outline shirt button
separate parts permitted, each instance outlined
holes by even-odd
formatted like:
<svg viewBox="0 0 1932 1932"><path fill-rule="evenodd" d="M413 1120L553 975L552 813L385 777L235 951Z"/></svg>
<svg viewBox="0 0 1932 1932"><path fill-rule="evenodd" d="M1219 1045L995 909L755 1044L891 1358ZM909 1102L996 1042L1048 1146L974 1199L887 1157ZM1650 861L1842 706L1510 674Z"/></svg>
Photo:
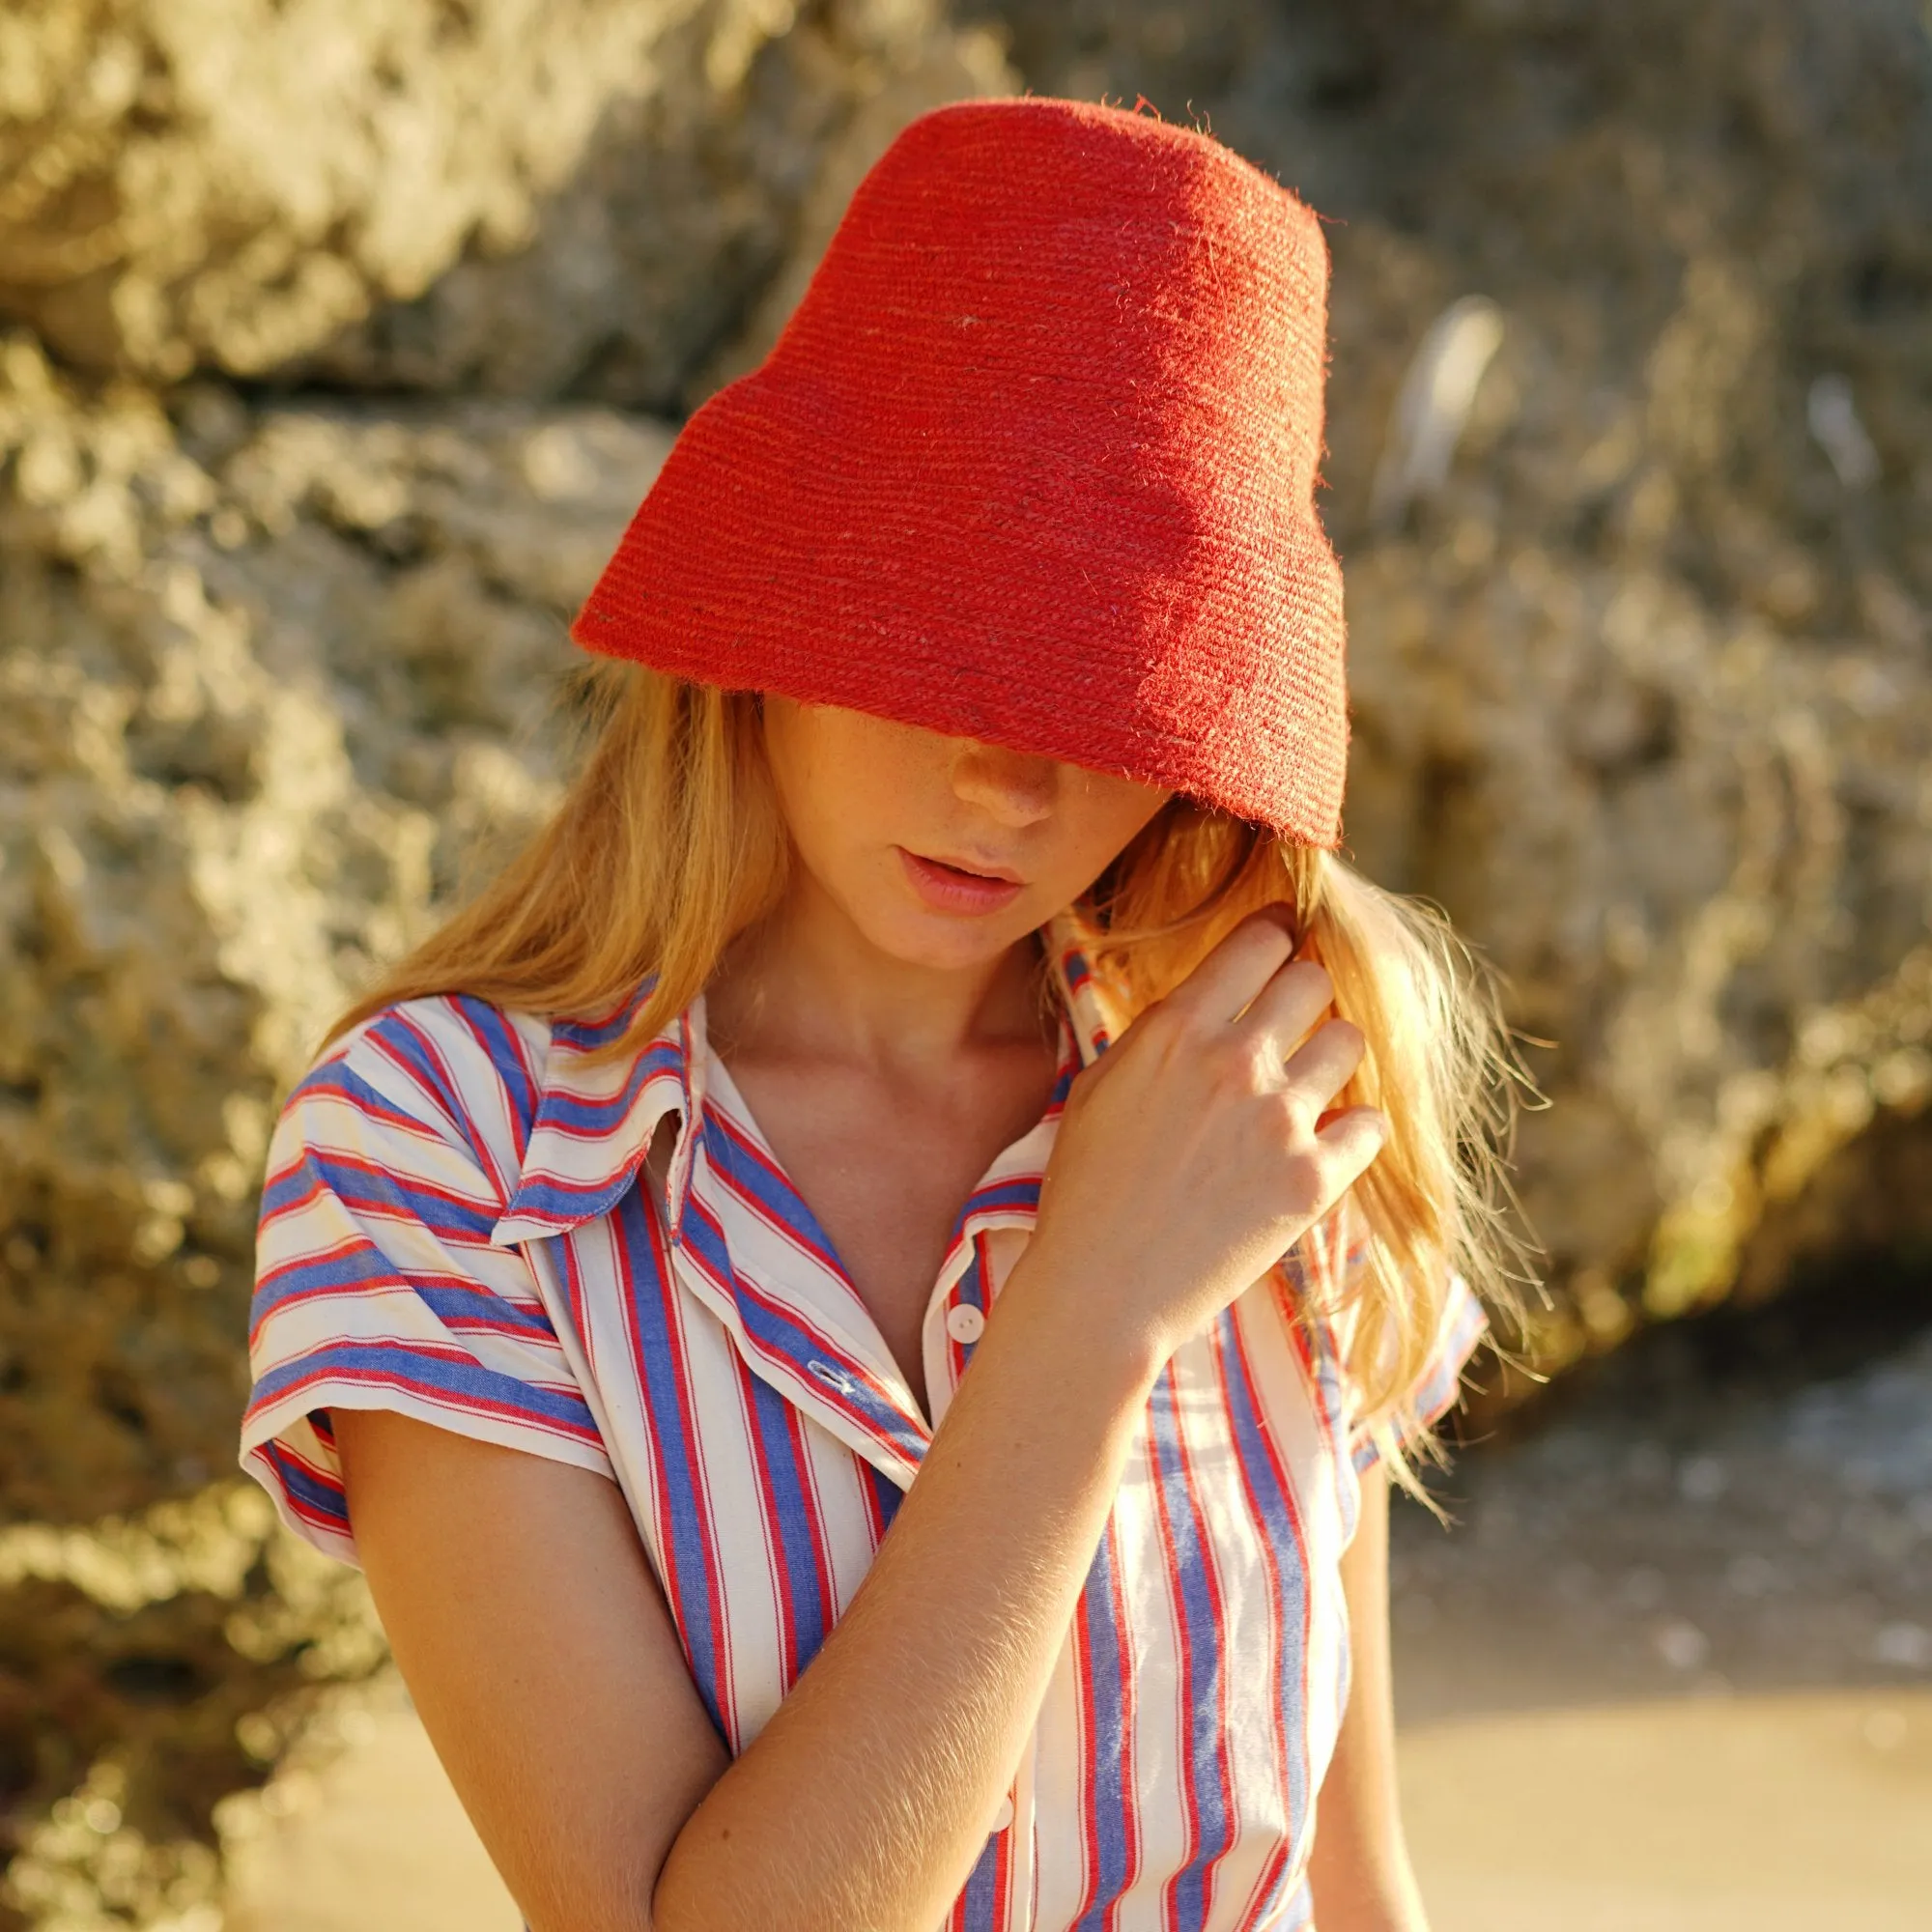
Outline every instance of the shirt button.
<svg viewBox="0 0 1932 1932"><path fill-rule="evenodd" d="M1014 1807L1011 1800L1009 1796L1003 1800L993 1820L992 1829L993 1835L1003 1833L1011 1828L1014 1818Z"/></svg>
<svg viewBox="0 0 1932 1932"><path fill-rule="evenodd" d="M954 1305L949 1312L946 1319L946 1327L952 1338L962 1345L969 1345L978 1341L984 1332L985 1317L980 1308L972 1304L963 1302Z"/></svg>

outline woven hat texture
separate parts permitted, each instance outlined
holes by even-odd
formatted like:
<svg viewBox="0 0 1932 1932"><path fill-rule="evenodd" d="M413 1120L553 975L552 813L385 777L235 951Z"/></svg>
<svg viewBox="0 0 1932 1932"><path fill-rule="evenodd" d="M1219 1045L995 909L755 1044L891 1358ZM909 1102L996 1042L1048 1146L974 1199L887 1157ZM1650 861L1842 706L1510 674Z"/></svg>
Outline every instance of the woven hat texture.
<svg viewBox="0 0 1932 1932"><path fill-rule="evenodd" d="M860 186L801 304L764 363L696 412L572 628L580 644L703 682L841 706L1168 786L1312 845L1337 841L1348 739L1340 571L1312 505L1321 436L1327 252L1315 216L1290 192L1207 135L1144 115L1071 101L1025 99L946 106L911 123Z"/></svg>

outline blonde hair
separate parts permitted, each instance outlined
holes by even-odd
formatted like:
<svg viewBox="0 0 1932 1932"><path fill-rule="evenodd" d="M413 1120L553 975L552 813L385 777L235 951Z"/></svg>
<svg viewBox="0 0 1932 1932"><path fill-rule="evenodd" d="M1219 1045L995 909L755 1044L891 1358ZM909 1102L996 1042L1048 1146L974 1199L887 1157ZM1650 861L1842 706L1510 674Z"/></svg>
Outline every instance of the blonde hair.
<svg viewBox="0 0 1932 1932"><path fill-rule="evenodd" d="M1369 1053L1338 1103L1378 1106L1391 1125L1384 1151L1353 1188L1369 1254L1342 1304L1340 1280L1312 1282L1311 1323L1346 1315L1343 1367L1352 1387L1356 1417L1404 1487L1415 1488L1414 1457L1435 1454L1435 1438L1412 1405L1459 1275L1492 1302L1509 1305L1521 1249L1512 1233L1503 1171L1516 1073L1492 981L1436 911L1376 888L1331 853L1287 843L1245 822L1177 797L1113 862L1078 910L1093 931L1092 965L1124 1018L1162 998L1240 919L1264 906L1283 907L1304 954L1321 960L1334 981L1336 1009L1363 1030ZM595 732L579 773L550 824L483 890L383 979L335 1024L333 1039L391 1004L453 992L550 1017L607 1013L654 980L611 1056L634 1054L697 996L730 944L779 903L789 847L765 758L756 698L627 666L597 665L589 673Z"/></svg>

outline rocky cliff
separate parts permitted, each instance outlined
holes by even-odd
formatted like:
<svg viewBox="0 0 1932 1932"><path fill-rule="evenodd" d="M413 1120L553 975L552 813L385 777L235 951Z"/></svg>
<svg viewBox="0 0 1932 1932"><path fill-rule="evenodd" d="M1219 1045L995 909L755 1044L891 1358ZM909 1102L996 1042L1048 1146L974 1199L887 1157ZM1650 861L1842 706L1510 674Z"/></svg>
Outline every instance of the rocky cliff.
<svg viewBox="0 0 1932 1932"><path fill-rule="evenodd" d="M992 37L910 4L790 7L75 5L0 23L0 1818L14 1861L0 1922L214 1924L213 1801L256 1780L322 1686L361 1677L382 1656L358 1585L307 1564L224 1474L233 1465L258 1172L273 1109L351 989L547 808L573 732L562 625L657 469L670 429L611 403L671 411L760 350L850 186L904 119L942 99L1011 86Z"/></svg>
<svg viewBox="0 0 1932 1932"><path fill-rule="evenodd" d="M1506 971L1550 1107L1525 1122L1521 1182L1555 1289L1532 1339L1550 1365L1735 1289L1768 1293L1802 1261L1921 1236L1922 1107L1932 1077L1932 683L1925 614L1932 598L1932 61L1909 0L1319 0L1305 7L1012 4L944 17L915 0L838 5L394 0L67 0L0 21L0 1785L20 1923L214 1925L212 1805L259 1776L320 1685L355 1678L380 1653L354 1585L305 1565L224 1480L241 1395L253 1190L272 1107L344 995L546 809L571 743L562 622L662 456L671 416L770 341L853 181L899 123L940 98L1028 84L1195 113L1329 213L1336 267L1328 513L1348 566L1358 724L1348 836L1372 874L1440 899Z"/></svg>
<svg viewBox="0 0 1932 1932"><path fill-rule="evenodd" d="M798 249L801 211L827 176L856 176L898 123L929 103L1011 84L992 40L939 24L928 0L846 0L801 9L791 0L474 0L380 5L360 0L62 0L0 26L0 307L29 323L68 366L175 383L200 368L249 382L530 397L572 393L632 407L671 410Z"/></svg>
<svg viewBox="0 0 1932 1932"><path fill-rule="evenodd" d="M1385 0L1271 10L1222 0L1188 10L1080 1L1069 7L992 6L1034 84L1186 110L1300 190L1329 218L1335 275L1326 516L1347 564L1356 732L1346 832L1372 875L1438 899L1509 974L1532 1068L1554 1104L1522 1123L1520 1183L1558 1294L1532 1324L1546 1367L1734 1291L1762 1293L1836 1244L1922 1237L1925 1217L1906 1199L1885 1213L1850 1181L1861 1155L1918 1118L1932 1081L1932 46L1918 11L1898 3L1590 6L1586 0Z"/></svg>

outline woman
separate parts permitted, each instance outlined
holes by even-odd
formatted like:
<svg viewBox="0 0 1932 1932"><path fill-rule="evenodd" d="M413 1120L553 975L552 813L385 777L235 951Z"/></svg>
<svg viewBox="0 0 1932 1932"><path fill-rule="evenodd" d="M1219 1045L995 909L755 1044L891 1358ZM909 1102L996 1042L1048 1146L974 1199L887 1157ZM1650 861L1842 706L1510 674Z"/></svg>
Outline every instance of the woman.
<svg viewBox="0 0 1932 1932"><path fill-rule="evenodd" d="M1334 860L1346 746L1339 575L1314 514L1327 265L1312 215L1208 137L1135 114L1033 99L947 108L913 125L868 178L773 356L694 416L573 631L613 659L602 733L554 823L524 858L351 1013L285 1113L270 1162L243 1461L319 1545L362 1564L432 1740L534 1931L1295 1926L1411 1932L1425 1924L1395 1812L1387 1662L1386 1512L1475 1342L1495 1239L1469 1148L1496 1039L1444 933Z"/></svg>

